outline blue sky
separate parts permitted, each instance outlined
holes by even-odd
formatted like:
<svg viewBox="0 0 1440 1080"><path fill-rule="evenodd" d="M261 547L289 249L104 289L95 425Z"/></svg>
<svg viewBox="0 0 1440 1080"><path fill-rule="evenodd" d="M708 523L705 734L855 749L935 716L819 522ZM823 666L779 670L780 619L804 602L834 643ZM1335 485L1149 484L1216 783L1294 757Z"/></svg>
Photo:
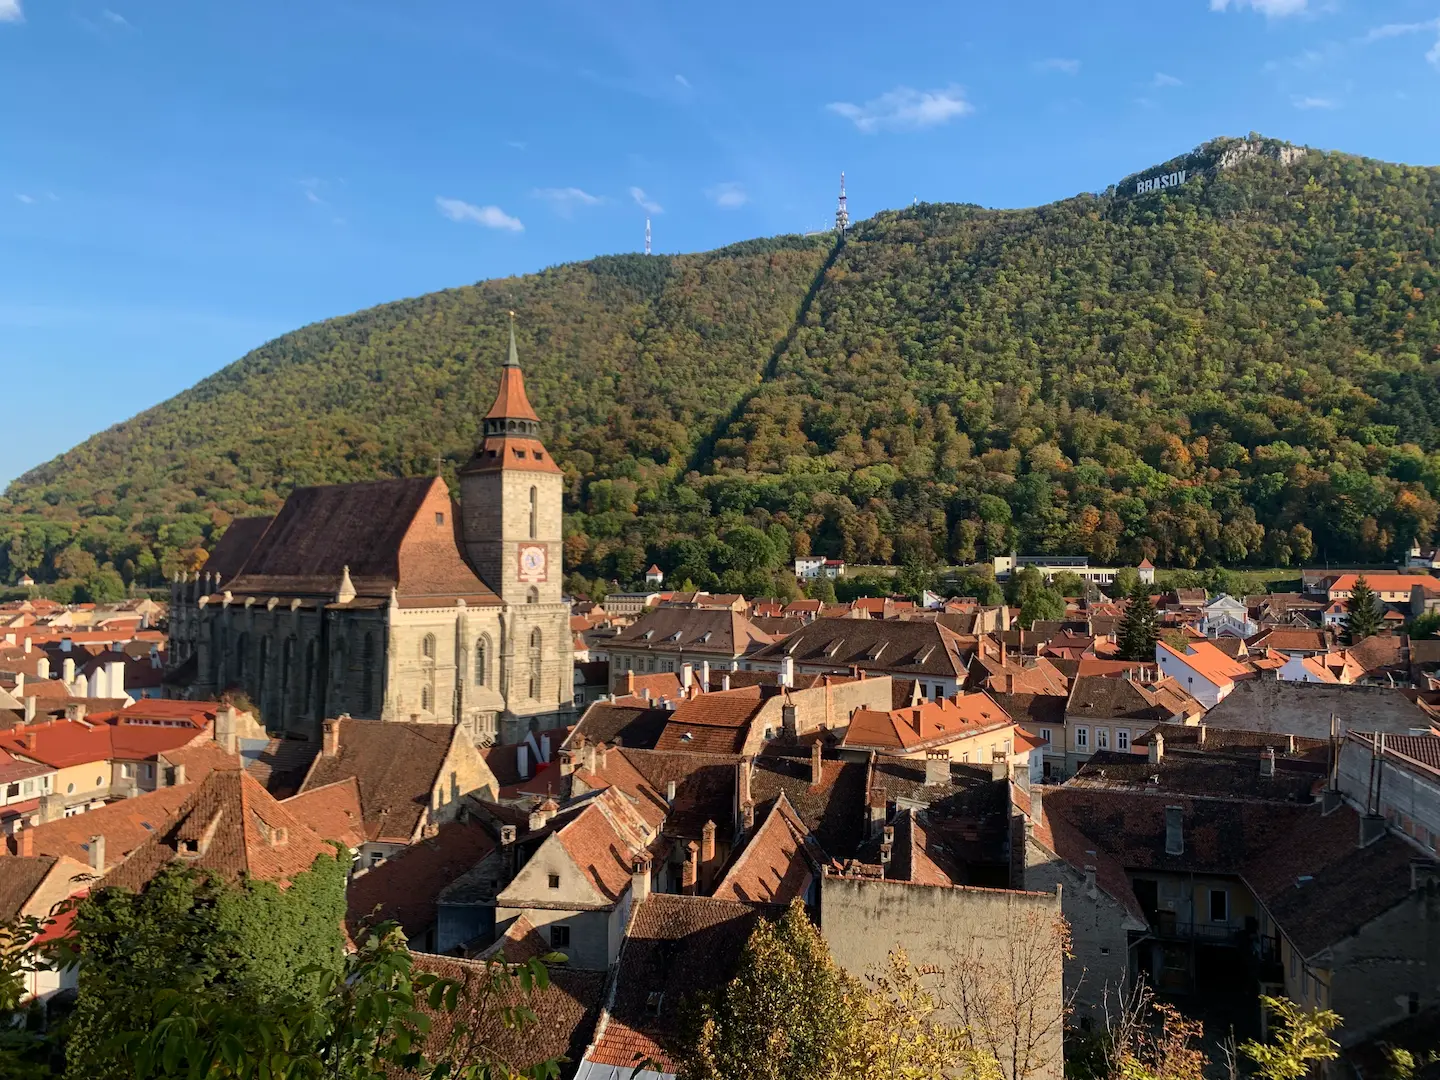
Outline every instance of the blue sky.
<svg viewBox="0 0 1440 1080"><path fill-rule="evenodd" d="M1181 0L1005 3L531 3L146 0L0 0L0 363L7 406L0 441L0 485L89 435L177 392L272 337L303 324L401 297L604 253L640 250L648 212L657 251L699 251L751 236L819 228L833 216L838 171L847 170L853 217L920 199L1023 207L1098 188L1217 135L1251 132L1420 165L1440 162L1440 0Z"/></svg>

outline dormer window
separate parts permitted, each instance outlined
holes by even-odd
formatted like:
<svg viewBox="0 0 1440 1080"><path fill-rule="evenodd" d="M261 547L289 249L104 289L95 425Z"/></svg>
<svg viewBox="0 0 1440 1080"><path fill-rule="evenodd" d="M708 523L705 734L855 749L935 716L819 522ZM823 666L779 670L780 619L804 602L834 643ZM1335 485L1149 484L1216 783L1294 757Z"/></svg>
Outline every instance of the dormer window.
<svg viewBox="0 0 1440 1080"><path fill-rule="evenodd" d="M659 1016L663 1006L663 1000L664 996L663 992L652 992L647 995L646 1008L647 1014L651 1016Z"/></svg>
<svg viewBox="0 0 1440 1080"><path fill-rule="evenodd" d="M526 451L517 447L514 452L516 457L519 459L525 459L527 455Z"/></svg>
<svg viewBox="0 0 1440 1080"><path fill-rule="evenodd" d="M442 527L445 523L445 514L442 512L436 512L435 517L435 524Z"/></svg>
<svg viewBox="0 0 1440 1080"><path fill-rule="evenodd" d="M552 873L548 875L548 887L551 889L559 889L560 885L560 878L558 874Z"/></svg>

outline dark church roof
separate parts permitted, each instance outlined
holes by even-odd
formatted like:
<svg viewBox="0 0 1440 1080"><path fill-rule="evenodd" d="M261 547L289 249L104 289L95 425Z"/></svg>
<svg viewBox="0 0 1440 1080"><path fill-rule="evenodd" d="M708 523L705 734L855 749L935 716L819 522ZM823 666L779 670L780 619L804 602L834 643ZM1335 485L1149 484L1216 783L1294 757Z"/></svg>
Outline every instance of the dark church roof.
<svg viewBox="0 0 1440 1080"><path fill-rule="evenodd" d="M267 527L258 525L264 519L241 519L231 527L245 526L234 547L253 534L253 545L243 559L223 550L228 532L216 554L239 569L224 584L236 594L335 596L347 568L360 603L387 599L394 588L402 604L414 606L431 602L451 604L458 598L483 605L499 601L466 563L462 551L456 507L440 477L414 477L347 484L297 488Z"/></svg>

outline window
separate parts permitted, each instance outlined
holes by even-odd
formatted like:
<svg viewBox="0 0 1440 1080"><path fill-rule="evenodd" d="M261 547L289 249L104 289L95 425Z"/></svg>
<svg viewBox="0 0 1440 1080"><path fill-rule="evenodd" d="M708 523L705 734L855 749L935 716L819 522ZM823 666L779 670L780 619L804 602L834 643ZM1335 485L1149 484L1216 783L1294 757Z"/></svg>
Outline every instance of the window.
<svg viewBox="0 0 1440 1080"><path fill-rule="evenodd" d="M569 947L570 942L570 927L563 925L552 925L550 928L550 943L553 948Z"/></svg>
<svg viewBox="0 0 1440 1080"><path fill-rule="evenodd" d="M534 539L538 536L538 488L532 485L529 491L529 538Z"/></svg>
<svg viewBox="0 0 1440 1080"><path fill-rule="evenodd" d="M944 695L944 687L940 684L935 684L932 688L932 700L938 701L941 700Z"/></svg>
<svg viewBox="0 0 1440 1080"><path fill-rule="evenodd" d="M435 517L435 524L442 527L445 523L445 516L443 512L436 512Z"/></svg>
<svg viewBox="0 0 1440 1080"><path fill-rule="evenodd" d="M372 851L369 856L369 863L372 868L378 865L384 861L384 853L377 851Z"/></svg>
<svg viewBox="0 0 1440 1080"><path fill-rule="evenodd" d="M531 633L529 641L529 667L530 671L529 686L529 696L533 699L539 699L541 692L542 637L539 628L534 628Z"/></svg>
<svg viewBox="0 0 1440 1080"><path fill-rule="evenodd" d="M531 586L527 592L527 598L526 602L529 604L537 604L539 601L539 595L538 588Z"/></svg>
<svg viewBox="0 0 1440 1080"><path fill-rule="evenodd" d="M121 768L121 775L123 779L133 779L137 775L134 763L122 763Z"/></svg>
<svg viewBox="0 0 1440 1080"><path fill-rule="evenodd" d="M67 794L73 794L75 789L74 783L72 782L67 785Z"/></svg>
<svg viewBox="0 0 1440 1080"><path fill-rule="evenodd" d="M1049 744L1052 740L1052 731L1048 728L1041 728L1039 732L1042 743Z"/></svg>
<svg viewBox="0 0 1440 1080"><path fill-rule="evenodd" d="M552 873L548 875L548 887L551 889L558 889L560 886L560 878L558 874Z"/></svg>
<svg viewBox="0 0 1440 1080"><path fill-rule="evenodd" d="M17 798L20 794L20 785L17 783L10 784L6 790L6 798Z"/></svg>
<svg viewBox="0 0 1440 1080"><path fill-rule="evenodd" d="M483 638L476 644L475 663L475 684L482 686L487 685L488 642Z"/></svg>
<svg viewBox="0 0 1440 1080"><path fill-rule="evenodd" d="M919 693L921 698L927 698L929 695L929 689L928 684L920 683L919 686Z"/></svg>
<svg viewBox="0 0 1440 1080"><path fill-rule="evenodd" d="M1130 733L1128 729L1117 729L1116 734L1116 746L1118 750L1125 751L1129 750L1129 739Z"/></svg>
<svg viewBox="0 0 1440 1080"><path fill-rule="evenodd" d="M434 634L426 634L422 640L421 649L422 659L435 660L437 649L437 640Z"/></svg>
<svg viewBox="0 0 1440 1080"><path fill-rule="evenodd" d="M432 708L432 692L429 686L424 686L421 690L421 710L428 713Z"/></svg>
<svg viewBox="0 0 1440 1080"><path fill-rule="evenodd" d="M1101 727L1096 729L1096 741L1097 749L1103 750L1108 749L1109 737L1109 729Z"/></svg>
<svg viewBox="0 0 1440 1080"><path fill-rule="evenodd" d="M1209 911L1210 921L1214 923L1224 923L1229 922L1228 891L1223 889L1211 889L1209 895Z"/></svg>
<svg viewBox="0 0 1440 1080"><path fill-rule="evenodd" d="M1077 727L1075 730L1075 744L1077 748L1083 749L1088 748L1089 742L1089 732L1087 727Z"/></svg>

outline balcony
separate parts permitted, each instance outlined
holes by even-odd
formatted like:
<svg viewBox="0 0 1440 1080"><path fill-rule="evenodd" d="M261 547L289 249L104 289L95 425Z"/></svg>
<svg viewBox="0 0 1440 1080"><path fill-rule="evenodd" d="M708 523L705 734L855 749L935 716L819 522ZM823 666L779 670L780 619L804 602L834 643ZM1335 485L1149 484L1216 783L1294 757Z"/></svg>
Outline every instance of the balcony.
<svg viewBox="0 0 1440 1080"><path fill-rule="evenodd" d="M1178 912L1167 910L1155 911L1151 920L1155 935L1159 940L1193 942L1199 944L1238 946L1244 943L1248 936L1245 927L1226 923L1195 922L1187 918L1180 918Z"/></svg>

